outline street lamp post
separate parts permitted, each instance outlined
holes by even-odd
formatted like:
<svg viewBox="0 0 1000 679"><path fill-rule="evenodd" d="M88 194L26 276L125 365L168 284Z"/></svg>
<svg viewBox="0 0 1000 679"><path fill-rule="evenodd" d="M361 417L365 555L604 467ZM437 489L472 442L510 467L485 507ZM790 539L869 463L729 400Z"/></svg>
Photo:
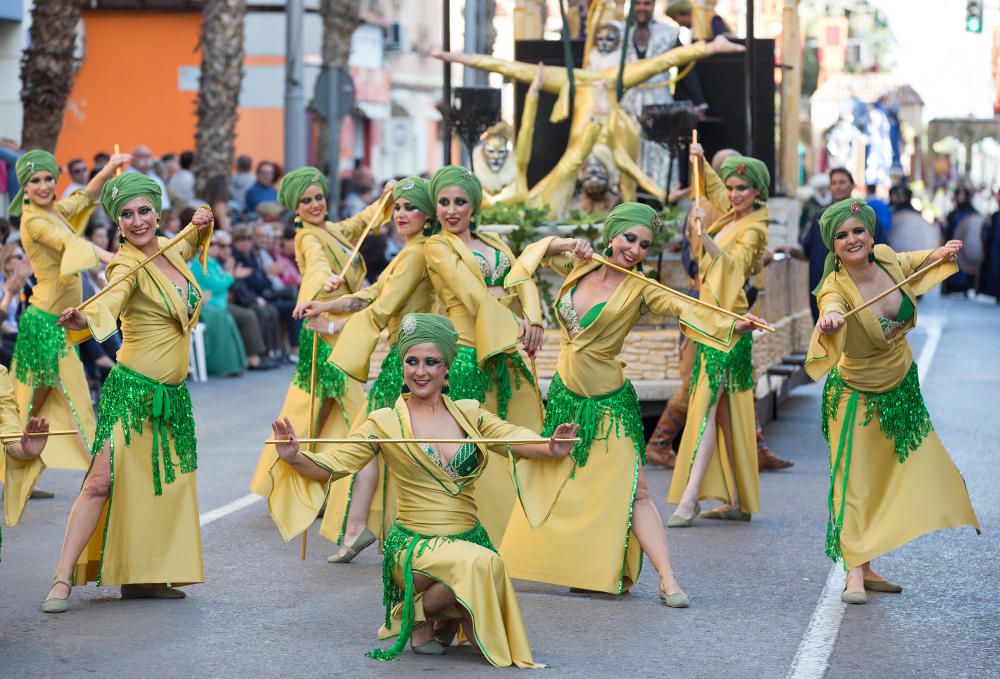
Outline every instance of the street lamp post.
<svg viewBox="0 0 1000 679"><path fill-rule="evenodd" d="M284 111L284 166L286 170L305 166L305 99L303 86L304 72L303 58L304 42L304 0L288 0L286 7L286 61Z"/></svg>

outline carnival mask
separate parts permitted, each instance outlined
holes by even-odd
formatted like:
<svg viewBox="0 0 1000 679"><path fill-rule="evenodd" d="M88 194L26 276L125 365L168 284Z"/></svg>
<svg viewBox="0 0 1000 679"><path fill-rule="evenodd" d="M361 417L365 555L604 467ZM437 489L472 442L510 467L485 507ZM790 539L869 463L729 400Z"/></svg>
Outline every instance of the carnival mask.
<svg viewBox="0 0 1000 679"><path fill-rule="evenodd" d="M581 175L581 187L586 194L592 198L598 198L604 195L609 189L610 181L608 170L602 162L593 155L587 161L582 170Z"/></svg>
<svg viewBox="0 0 1000 679"><path fill-rule="evenodd" d="M614 24L604 24L598 30L595 35L595 45L598 51L602 54L610 54L615 52L620 48L621 40L620 30Z"/></svg>
<svg viewBox="0 0 1000 679"><path fill-rule="evenodd" d="M500 135L489 135L482 141L483 151L488 167L494 172L500 172L506 163L510 153L510 142L508 138Z"/></svg>

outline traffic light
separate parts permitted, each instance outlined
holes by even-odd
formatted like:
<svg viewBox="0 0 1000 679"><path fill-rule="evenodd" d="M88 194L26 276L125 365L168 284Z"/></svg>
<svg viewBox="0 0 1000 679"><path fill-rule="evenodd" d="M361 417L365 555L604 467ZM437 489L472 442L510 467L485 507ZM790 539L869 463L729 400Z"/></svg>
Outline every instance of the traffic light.
<svg viewBox="0 0 1000 679"><path fill-rule="evenodd" d="M967 0L965 26L967 32L982 33L983 13L983 0Z"/></svg>

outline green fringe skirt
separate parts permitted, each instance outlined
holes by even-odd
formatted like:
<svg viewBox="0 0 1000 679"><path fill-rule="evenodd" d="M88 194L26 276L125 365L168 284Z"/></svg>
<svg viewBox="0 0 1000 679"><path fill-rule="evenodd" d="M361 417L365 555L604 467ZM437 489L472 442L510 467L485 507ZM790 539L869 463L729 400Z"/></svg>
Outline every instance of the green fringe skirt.
<svg viewBox="0 0 1000 679"><path fill-rule="evenodd" d="M52 388L59 385L59 359L67 353L66 329L55 325L59 319L58 315L48 313L34 306L29 305L20 318L17 337L13 351L13 358L16 379L23 384L29 384L33 390L42 386Z"/></svg>
<svg viewBox="0 0 1000 679"><path fill-rule="evenodd" d="M321 338L317 338L316 396L321 399L339 399L343 394L346 384L346 377L344 373L328 360L331 354L331 347ZM293 384L306 393L311 393L312 365L312 350L314 333L303 324L300 332L299 345L299 358L293 380Z"/></svg>
<svg viewBox="0 0 1000 679"><path fill-rule="evenodd" d="M491 388L491 381L487 373L479 367L477 353L474 348L459 345L457 354L450 367L448 380L449 386L448 396L453 400L472 399L481 403L485 402L487 390Z"/></svg>
<svg viewBox="0 0 1000 679"><path fill-rule="evenodd" d="M367 413L380 409L393 407L401 394L403 387L402 365L397 346L393 344L389 352L382 361L380 371L369 392L367 403Z"/></svg>
<svg viewBox="0 0 1000 679"><path fill-rule="evenodd" d="M825 543L825 554L835 561L841 560L841 533L843 526L852 451L852 436L860 400L864 399L865 413L861 426L868 426L876 415L881 432L894 443L894 452L900 463L904 463L911 452L916 451L933 429L932 423L920 390L917 366L914 361L899 385L889 391L880 393L858 391L849 386L835 367L830 373L824 385L821 408L823 436L832 447L830 439L831 423L837 418L840 401L845 390L849 392L836 453L830 468L830 483L828 495L828 519ZM834 497L837 472L843 459L843 477L841 481L841 499L839 512L834 512Z"/></svg>
<svg viewBox="0 0 1000 679"><path fill-rule="evenodd" d="M692 395L703 370L708 378L711 397L710 405L715 403L720 385L725 380L727 393L747 391L754 388L754 381L752 361L752 335L746 332L727 353L697 342L696 354L689 388Z"/></svg>
<svg viewBox="0 0 1000 679"><path fill-rule="evenodd" d="M154 495L162 495L162 483L174 483L176 466L182 474L197 470L196 434L190 395L185 382L174 385L160 383L119 363L110 372L102 388L95 437L91 452L92 456L99 454L105 444L113 435L114 428L120 420L126 447L130 445L132 432L141 434L145 422L150 423L153 437L152 462ZM175 464L170 453L170 438L174 441Z"/></svg>
<svg viewBox="0 0 1000 679"><path fill-rule="evenodd" d="M645 439L640 407L636 392L630 381L626 379L620 388L612 392L594 397L581 396L568 389L557 372L553 377L548 393L545 418L541 437L550 437L559 425L565 423L574 423L580 426L578 434L579 442L574 445L571 455L581 469L586 465L594 439L607 441L612 434L621 439L623 433L632 440L636 453L645 465ZM608 421L607 426L602 426L606 416Z"/></svg>
<svg viewBox="0 0 1000 679"><path fill-rule="evenodd" d="M412 566L414 556L420 556L428 549L433 550L440 542L466 541L493 551L497 552L485 529L479 522L471 529L461 533L444 536L422 536L395 521L387 532L383 546L384 550L382 571L383 575L383 601L385 608L385 626L391 628L391 611L398 604L403 603L401 625L395 644L389 649L376 648L366 654L370 658L387 661L395 659L404 649L410 637L415 620L414 599L415 595ZM398 587L392 579L392 571L402 557L403 588Z"/></svg>

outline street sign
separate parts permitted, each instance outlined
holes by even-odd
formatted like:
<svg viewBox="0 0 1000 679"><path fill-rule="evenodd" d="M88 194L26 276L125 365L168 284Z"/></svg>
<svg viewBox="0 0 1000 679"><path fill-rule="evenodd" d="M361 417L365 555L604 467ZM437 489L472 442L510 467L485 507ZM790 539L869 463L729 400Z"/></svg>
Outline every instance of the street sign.
<svg viewBox="0 0 1000 679"><path fill-rule="evenodd" d="M325 119L329 120L332 112L337 120L350 113L354 106L355 98L355 90L353 80L348 70L342 67L331 70L325 70L320 73L315 83L313 95L313 108Z"/></svg>

